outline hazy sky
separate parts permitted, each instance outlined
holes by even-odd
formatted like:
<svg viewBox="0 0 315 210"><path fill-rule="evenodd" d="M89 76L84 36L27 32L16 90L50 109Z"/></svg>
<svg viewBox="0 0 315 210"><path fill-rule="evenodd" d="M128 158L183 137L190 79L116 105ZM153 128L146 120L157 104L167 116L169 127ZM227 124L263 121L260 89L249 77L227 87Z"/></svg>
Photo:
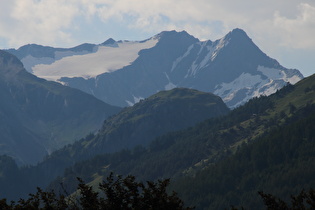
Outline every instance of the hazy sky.
<svg viewBox="0 0 315 210"><path fill-rule="evenodd" d="M242 28L267 55L278 60L282 65L288 68L297 68L306 76L315 73L315 0L215 0L0 0L0 49L7 48L16 48L29 43L33 43L58 47L71 47L85 42L98 44L111 37L117 40L141 40L146 39L164 30L185 30L192 35L202 40L209 39L213 41L223 36L234 28Z"/></svg>

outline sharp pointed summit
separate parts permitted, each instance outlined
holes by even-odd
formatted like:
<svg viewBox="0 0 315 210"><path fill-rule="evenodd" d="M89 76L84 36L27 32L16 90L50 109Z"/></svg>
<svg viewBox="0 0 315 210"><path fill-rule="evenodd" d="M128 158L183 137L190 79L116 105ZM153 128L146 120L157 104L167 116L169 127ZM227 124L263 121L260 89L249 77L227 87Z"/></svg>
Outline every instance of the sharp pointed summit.
<svg viewBox="0 0 315 210"><path fill-rule="evenodd" d="M110 38L108 39L100 45L111 45L117 42L114 40L115 39Z"/></svg>
<svg viewBox="0 0 315 210"><path fill-rule="evenodd" d="M241 37L245 38L250 39L245 31L239 28L236 28L234 29L225 36Z"/></svg>

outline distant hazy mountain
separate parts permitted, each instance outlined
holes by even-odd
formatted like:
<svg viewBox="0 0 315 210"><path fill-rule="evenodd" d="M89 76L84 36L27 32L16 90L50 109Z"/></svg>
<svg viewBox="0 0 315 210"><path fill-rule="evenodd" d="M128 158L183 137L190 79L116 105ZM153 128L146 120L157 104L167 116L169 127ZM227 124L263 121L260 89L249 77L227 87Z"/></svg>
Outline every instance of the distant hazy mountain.
<svg viewBox="0 0 315 210"><path fill-rule="evenodd" d="M223 115L228 113L229 110L220 97L214 95L210 93L206 93L195 90L180 88L176 88L169 91L163 91L137 103L134 106L123 109L120 113L107 119L95 139L88 143L88 147L93 150L98 150L101 152L111 152L118 151L122 149L131 149L137 145L146 146L150 144L155 138L168 132L179 130L193 125L206 119Z"/></svg>
<svg viewBox="0 0 315 210"><path fill-rule="evenodd" d="M71 143L85 135L98 129L107 117L119 111L120 108L108 105L92 96L75 89L64 86L54 82L49 82L43 79L38 78L25 70L22 63L13 55L0 50L0 95L1 99L0 104L0 154L6 154L13 157L20 163L28 164L40 161L44 156L65 145Z"/></svg>
<svg viewBox="0 0 315 210"><path fill-rule="evenodd" d="M10 182L5 180L6 175L10 176L9 181L13 175L18 176L15 172L6 172L7 168L15 168L14 163L9 158L0 156L0 173L4 174L0 179L0 183L10 183L5 185L6 187L0 188L0 196L10 196L10 198L17 198L33 190L36 186L45 187L54 179L58 176L61 176L65 168L70 166L79 160L83 160L101 154L119 151L123 149L132 149L139 145L143 148L151 143L155 138L168 132L185 128L193 125L206 119L227 114L229 110L220 97L211 94L189 89L177 88L172 90L160 92L138 103L131 107L124 108L122 111L106 120L97 135L91 134L74 143L54 152L43 161L37 165L29 168L21 169L19 176L24 175L18 178L24 184L19 184L16 188L21 189L18 194Z"/></svg>
<svg viewBox="0 0 315 210"><path fill-rule="evenodd" d="M261 95L269 95L282 87L288 82L293 84L304 77L298 70L286 69L275 60L269 57L256 46L243 30L235 29L221 39L214 41L201 41L185 32L165 31L149 39L140 42L130 41L117 41L110 39L99 45L85 44L72 48L67 49L47 47L36 45L27 45L15 50L8 50L20 58L28 71L40 77L50 80L58 81L66 85L83 90L110 104L121 106L131 105L161 90L167 90L177 87L191 88L206 92L212 92L221 97L228 106L233 108L242 104L253 97Z"/></svg>
<svg viewBox="0 0 315 210"><path fill-rule="evenodd" d="M119 151L123 149L131 149L138 145L143 146L147 146L157 137L166 133L186 128L204 120L209 118L221 116L228 113L229 110L220 97L214 95L210 93L206 93L195 90L183 88L177 88L167 91L163 91L137 103L133 106L124 108L122 111L106 120L96 136L89 136L72 146L67 147L59 151L54 155L61 156L70 155L73 160L85 158L93 156L97 154L108 153ZM68 152L73 151L74 153Z"/></svg>

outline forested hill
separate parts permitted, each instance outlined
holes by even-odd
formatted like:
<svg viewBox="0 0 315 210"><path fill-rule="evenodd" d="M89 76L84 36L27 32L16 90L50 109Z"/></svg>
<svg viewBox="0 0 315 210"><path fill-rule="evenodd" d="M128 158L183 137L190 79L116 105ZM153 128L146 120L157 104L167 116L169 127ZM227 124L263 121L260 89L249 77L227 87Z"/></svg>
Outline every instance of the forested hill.
<svg viewBox="0 0 315 210"><path fill-rule="evenodd" d="M229 205L241 205L248 206L263 205L257 193L260 190L264 190L268 193L285 196L296 193L303 188L314 187L313 179L315 172L311 164L307 168L308 160L312 161L314 156L314 129L315 75L305 79L294 86L288 85L272 96L253 99L243 106L236 109L224 117L205 121L191 128L159 137L147 148L139 147L132 150L126 150L109 155L98 156L88 161L80 162L66 170L64 176L52 183L51 187L56 189L61 181L73 191L76 176L82 177L92 185L96 185L101 178L107 175L111 170L119 174L133 174L141 180L152 180L164 177L171 177L174 183L173 187L184 199L187 205L196 205L197 209L208 208L212 209L229 208Z"/></svg>
<svg viewBox="0 0 315 210"><path fill-rule="evenodd" d="M220 97L216 96L212 94L184 88L176 88L172 90L160 92L146 99L141 101L133 106L125 108L119 113L111 117L104 122L103 126L96 136L90 135L75 144L57 152L58 156L68 155L73 159L78 160L95 156L96 154L100 154L119 151L123 149L131 149L137 145L144 146L148 146L155 138L168 132L182 129L193 125L206 119L227 114L229 110ZM48 158L54 158L55 154L53 154Z"/></svg>
<svg viewBox="0 0 315 210"><path fill-rule="evenodd" d="M175 89L168 91L163 91L148 98L131 107L126 108L116 115L106 120L102 128L97 135L91 134L73 144L68 146L53 153L35 167L25 168L23 178L29 179L20 192L28 193L27 189L34 188L36 185L43 186L47 185L52 179L61 174L65 167L71 166L77 161L92 158L98 154L102 154L125 149L131 149L137 145L147 146L158 136L171 131L182 129L186 127L192 126L196 123L212 117L223 115L229 112L229 110L220 97L211 94L189 89L181 88Z"/></svg>
<svg viewBox="0 0 315 210"><path fill-rule="evenodd" d="M143 100L131 107L126 108L116 115L106 120L97 136L92 140L84 142L85 148L90 151L92 150L97 153L112 152L118 151L122 149L131 149L137 145L148 146L155 138L168 132L175 131L186 128L204 120L211 118L225 115L230 111L224 103L221 98L213 94L185 88L175 88L168 91L162 91L148 98Z"/></svg>
<svg viewBox="0 0 315 210"><path fill-rule="evenodd" d="M313 98L309 98L310 102L305 106L300 108L290 108L290 118L283 119L283 123L273 129L250 144L243 144L235 154L213 166L209 166L204 170L199 172L193 177L184 177L179 179L174 182L173 189L178 192L187 203L191 205L196 205L198 209L220 209L227 208L232 205L245 207L245 209L265 209L262 200L257 192L269 193L288 202L291 196L299 193L303 190L307 191L315 188L315 106L313 102ZM311 92L308 88L306 92Z"/></svg>
<svg viewBox="0 0 315 210"><path fill-rule="evenodd" d="M141 180L154 180L160 178L171 178L174 183L173 187L184 200L187 206L196 205L197 209L208 208L229 208L230 204L236 205L253 206L258 205L260 201L254 197L259 189L279 195L284 192L288 194L294 194L303 187L313 187L313 178L315 174L312 165L314 145L314 126L315 77L314 75L294 85L288 85L277 93L268 97L262 97L251 100L243 106L232 111L224 117L209 119L190 128L160 136L153 141L148 147L139 147L129 150L124 150L111 154L99 155L87 160L78 162L65 170L64 175L60 177L50 184L50 187L59 191L60 181L69 193L76 189L76 177L81 177L92 185L98 185L99 181L111 171L121 174L132 174ZM65 153L56 152L54 158L48 158L45 164L39 164L37 168L23 169L16 173L23 173L27 183L33 183L40 180L35 178L27 180L28 174L36 175L39 170L48 173L41 176L46 178L56 170L56 166L64 164L65 159L73 161L70 156L61 156ZM76 146L68 146L69 154L76 154ZM96 136L90 135L81 141L88 142ZM5 183L10 183L10 176ZM17 170L12 166L11 171ZM306 168L307 163L310 167Z"/></svg>

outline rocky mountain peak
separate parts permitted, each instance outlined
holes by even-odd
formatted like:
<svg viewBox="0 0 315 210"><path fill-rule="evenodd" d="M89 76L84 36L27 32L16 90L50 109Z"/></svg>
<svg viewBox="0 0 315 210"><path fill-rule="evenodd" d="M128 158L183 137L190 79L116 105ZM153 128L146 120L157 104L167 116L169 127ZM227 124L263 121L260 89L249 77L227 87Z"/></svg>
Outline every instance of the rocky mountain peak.
<svg viewBox="0 0 315 210"><path fill-rule="evenodd" d="M109 104L124 106L132 105L142 99L162 90L169 90L175 87L183 87L195 89L206 92L211 92L220 96L229 107L236 107L244 103L253 97L261 95L268 95L276 91L288 82L298 82L303 76L299 71L287 69L279 64L276 60L271 58L259 49L243 29L236 28L222 38L212 42L211 40L201 41L185 31L164 31L153 37L140 42L116 42L114 47L105 50L101 47L94 48L93 54L85 50L81 52L74 52L72 48L54 49L55 54L60 55L54 58L48 56L51 48L45 48L45 53L38 50L23 57L22 61L28 71L40 77L60 82L89 93ZM21 49L14 51L15 55L22 53ZM116 40L110 39L103 43L112 43ZM115 65L109 65L115 60ZM86 62L81 65L82 59ZM39 56L34 55L39 52Z"/></svg>
<svg viewBox="0 0 315 210"><path fill-rule="evenodd" d="M110 38L108 39L100 45L111 45L117 42L114 40L115 39Z"/></svg>
<svg viewBox="0 0 315 210"><path fill-rule="evenodd" d="M164 31L160 33L153 37L156 38L157 38L161 40L168 39L175 39L173 38L180 39L184 39L186 38L191 39L191 38L195 39L196 42L199 41L198 39L189 34L185 31L184 30L179 32L174 30L170 30L172 31Z"/></svg>

